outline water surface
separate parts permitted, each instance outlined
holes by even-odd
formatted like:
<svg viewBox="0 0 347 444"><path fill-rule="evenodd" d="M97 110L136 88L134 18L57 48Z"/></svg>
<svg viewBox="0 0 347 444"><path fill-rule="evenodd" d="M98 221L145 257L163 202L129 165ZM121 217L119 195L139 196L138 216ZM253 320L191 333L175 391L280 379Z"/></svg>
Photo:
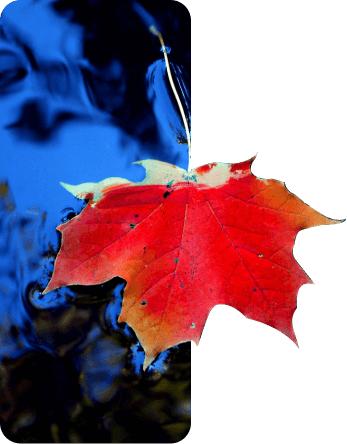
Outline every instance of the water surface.
<svg viewBox="0 0 347 444"><path fill-rule="evenodd" d="M132 181L141 181L145 170L132 162L152 157L187 169L188 159L184 128L167 79L165 66L158 39L147 31L148 21L153 21L163 34L167 45L171 48L170 57L177 84L187 114L190 119L190 21L188 12L178 2L126 1L18 0L5 7L0 20L0 338L1 424L3 433L13 442L177 442L187 434L190 424L190 344L183 344L161 354L144 374L142 367L144 353L133 331L125 324L117 324L125 281L118 277L98 286L64 288L42 295L52 273L61 238L55 228L81 211L86 203L73 197L59 183L97 182L106 178L120 176Z"/></svg>

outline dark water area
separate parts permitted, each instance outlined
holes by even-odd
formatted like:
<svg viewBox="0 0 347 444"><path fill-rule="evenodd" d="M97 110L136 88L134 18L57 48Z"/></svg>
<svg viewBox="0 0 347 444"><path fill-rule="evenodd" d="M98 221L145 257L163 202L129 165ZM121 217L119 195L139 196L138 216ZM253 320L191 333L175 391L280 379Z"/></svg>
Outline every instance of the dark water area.
<svg viewBox="0 0 347 444"><path fill-rule="evenodd" d="M14 442L175 442L185 438L190 426L190 343L182 344L161 354L144 373L142 369L144 353L132 329L117 322L121 307L125 281L117 277L101 285L66 287L41 295L52 274L61 239L56 227L79 213L86 204L66 191L59 182L76 185L87 182L98 182L108 177L123 177L132 181L142 181L145 170L132 162L150 158L166 161L187 169L188 155L184 127L167 78L165 64L158 39L147 30L152 23L161 31L170 53L171 68L187 116L190 123L190 16L184 6L170 0L153 1L71 0L18 0L5 7L0 19L0 417L2 433Z"/></svg>

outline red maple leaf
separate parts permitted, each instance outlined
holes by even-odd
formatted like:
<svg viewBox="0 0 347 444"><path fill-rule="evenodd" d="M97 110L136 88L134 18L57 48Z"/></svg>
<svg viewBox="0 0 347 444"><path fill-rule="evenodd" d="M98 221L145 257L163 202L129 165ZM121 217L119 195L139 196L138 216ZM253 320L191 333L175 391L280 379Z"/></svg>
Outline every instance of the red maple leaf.
<svg viewBox="0 0 347 444"><path fill-rule="evenodd" d="M134 183L121 179L107 179L99 184L63 185L77 197L90 200L81 214L57 228L63 235L61 249L57 258L52 278L44 293L65 285L93 285L102 283L116 276L127 280L119 322L127 322L134 330L146 353L145 369L163 349L191 340L198 343L209 312L216 304L227 304L237 309L248 318L262 322L281 331L296 343L292 322L299 286L312 282L295 260L292 251L296 235L301 230L312 226L333 224L341 222L327 218L311 208L287 190L283 182L258 178L250 172L253 159L237 164L212 163L198 168L189 173L173 165L151 160L137 162L146 168L147 176L142 183Z"/></svg>

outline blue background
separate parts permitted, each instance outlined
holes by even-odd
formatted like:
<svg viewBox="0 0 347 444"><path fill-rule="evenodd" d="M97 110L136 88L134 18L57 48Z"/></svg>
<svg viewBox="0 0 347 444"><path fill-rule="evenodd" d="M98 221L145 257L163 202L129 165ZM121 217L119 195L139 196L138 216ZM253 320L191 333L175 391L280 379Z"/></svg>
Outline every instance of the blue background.
<svg viewBox="0 0 347 444"><path fill-rule="evenodd" d="M142 371L144 353L132 330L124 324L117 324L125 282L118 277L100 286L63 288L43 296L42 291L50 279L61 238L55 227L80 212L86 203L75 198L60 186L59 182L74 184L99 181L109 177L124 177L132 181L141 181L144 176L143 167L133 164L135 160L154 158L187 168L188 156L184 130L178 110L167 80L166 70L158 39L147 30L152 23L162 32L167 46L171 48L170 57L176 83L190 122L190 16L180 3L168 1L38 1L20 0L7 5L0 19L0 348L2 395L0 399L2 431L10 440L22 442L174 442L182 439L188 431L190 422L190 344L181 345L161 354L147 372Z"/></svg>

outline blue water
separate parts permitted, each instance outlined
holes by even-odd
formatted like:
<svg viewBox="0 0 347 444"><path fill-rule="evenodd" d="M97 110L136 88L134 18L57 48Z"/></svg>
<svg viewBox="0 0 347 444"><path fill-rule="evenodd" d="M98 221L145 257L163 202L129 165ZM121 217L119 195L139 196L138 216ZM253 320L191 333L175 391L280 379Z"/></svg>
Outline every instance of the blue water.
<svg viewBox="0 0 347 444"><path fill-rule="evenodd" d="M190 415L185 405L191 401L188 388L181 397L178 382L172 382L168 393L150 392L163 379L190 384L190 349L188 345L176 347L161 354L144 374L142 367L144 353L133 331L126 325L117 323L125 282L118 277L100 286L63 288L42 296L43 290L50 279L61 240L56 227L80 212L86 203L73 197L58 183L80 184L120 176L132 181L142 181L145 170L132 162L153 157L187 169L188 157L184 128L167 79L165 64L157 37L148 32L147 25L151 20L162 33L170 50L171 66L190 123L190 22L188 13L179 3L168 1L84 1L18 0L5 7L0 20L0 363L0 376L4 395L0 399L2 429L8 438L18 442L36 439L40 442L143 442L169 442L185 433L184 425L171 428L172 423L188 424ZM128 425L132 422L146 425L142 434ZM157 414L148 415L148 405ZM23 374L33 375L20 382ZM153 403L158 396L164 398L158 403Z"/></svg>

